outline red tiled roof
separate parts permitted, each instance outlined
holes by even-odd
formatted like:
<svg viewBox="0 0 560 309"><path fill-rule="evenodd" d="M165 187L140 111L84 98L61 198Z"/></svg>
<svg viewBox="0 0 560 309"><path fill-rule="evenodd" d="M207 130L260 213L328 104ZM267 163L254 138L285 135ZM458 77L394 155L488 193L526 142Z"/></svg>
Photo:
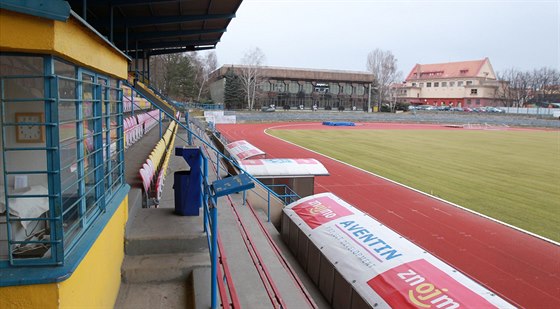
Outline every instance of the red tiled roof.
<svg viewBox="0 0 560 309"><path fill-rule="evenodd" d="M416 64L406 78L407 81L411 79L428 79L443 78L466 77L474 77L478 76L480 69L488 59L488 58L480 60L444 63L432 64ZM415 76L415 73L420 73L420 76Z"/></svg>

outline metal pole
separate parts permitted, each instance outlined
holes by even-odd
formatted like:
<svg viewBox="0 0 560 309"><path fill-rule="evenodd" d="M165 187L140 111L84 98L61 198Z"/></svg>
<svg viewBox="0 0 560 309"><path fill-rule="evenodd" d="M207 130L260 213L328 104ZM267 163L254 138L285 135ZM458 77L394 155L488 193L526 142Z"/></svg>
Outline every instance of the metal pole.
<svg viewBox="0 0 560 309"><path fill-rule="evenodd" d="M214 198L214 206L210 209L211 213L211 247L212 245L211 252L211 308L217 308L217 247L217 235L218 231L217 224L218 226L217 205L217 198Z"/></svg>
<svg viewBox="0 0 560 309"><path fill-rule="evenodd" d="M204 197L205 185L207 182L207 177L206 170L203 169L207 166L203 163L206 161L206 158L202 151L203 150L199 147L200 152L199 150L200 161L202 166L199 166L200 169L201 167L203 174L204 172L200 186L201 186L201 190L202 194L200 194L199 199L199 208L203 208L203 213L204 211L203 204L204 200L203 199Z"/></svg>
<svg viewBox="0 0 560 309"><path fill-rule="evenodd" d="M150 81L151 83L150 74L150 55L146 54L146 67L147 73L146 77L149 83Z"/></svg>
<svg viewBox="0 0 560 309"><path fill-rule="evenodd" d="M87 21L87 0L83 0L83 9L82 18L85 20L83 21Z"/></svg>
<svg viewBox="0 0 560 309"><path fill-rule="evenodd" d="M187 130L187 141L189 145L192 145L192 134L190 130ZM191 128L189 126L189 115L188 111L185 111L185 121L187 128Z"/></svg>
<svg viewBox="0 0 560 309"><path fill-rule="evenodd" d="M114 19L114 10L112 5L110 8L110 39L111 43L114 43L113 37Z"/></svg>
<svg viewBox="0 0 560 309"><path fill-rule="evenodd" d="M267 222L270 222L270 190L267 190L268 194L268 198L267 202L268 206L266 207L268 207L267 212Z"/></svg>
<svg viewBox="0 0 560 309"><path fill-rule="evenodd" d="M134 105L135 107L134 100L134 96L135 98L134 93L135 93L134 88L131 87L131 115L133 116L135 115L134 110Z"/></svg>
<svg viewBox="0 0 560 309"><path fill-rule="evenodd" d="M138 42L136 39L135 44L135 62L134 75L136 76L135 79L137 79L138 63Z"/></svg>
<svg viewBox="0 0 560 309"><path fill-rule="evenodd" d="M159 137L162 138L162 113L160 109L158 116L159 116Z"/></svg>
<svg viewBox="0 0 560 309"><path fill-rule="evenodd" d="M128 56L129 53L129 47L128 30L128 26L126 26L125 29L125 47L126 45L125 51Z"/></svg>
<svg viewBox="0 0 560 309"><path fill-rule="evenodd" d="M367 111L368 113L371 112L371 85L372 87L371 82L368 86L368 106Z"/></svg>
<svg viewBox="0 0 560 309"><path fill-rule="evenodd" d="M208 202L209 198L207 185L208 183L208 160L204 155L203 157L203 164L204 180L203 189L204 201L203 199L204 204L203 215L204 229L204 233L207 233L208 215L207 216L208 206Z"/></svg>
<svg viewBox="0 0 560 309"><path fill-rule="evenodd" d="M219 179L220 179L220 154L217 150L216 153L216 162L217 166L216 171L216 178Z"/></svg>
<svg viewBox="0 0 560 309"><path fill-rule="evenodd" d="M246 202L246 190L244 190L243 193L243 201L242 205L245 206Z"/></svg>

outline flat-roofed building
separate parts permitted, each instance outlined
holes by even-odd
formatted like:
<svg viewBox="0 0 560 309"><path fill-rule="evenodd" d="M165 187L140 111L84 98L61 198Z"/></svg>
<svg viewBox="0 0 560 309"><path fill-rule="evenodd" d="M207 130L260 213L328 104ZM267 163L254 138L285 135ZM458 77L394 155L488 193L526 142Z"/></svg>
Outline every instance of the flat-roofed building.
<svg viewBox="0 0 560 309"><path fill-rule="evenodd" d="M255 108L264 107L274 105L279 108L288 106L292 109L302 108L309 109L314 105L321 109L329 108L336 109L343 106L346 110L353 109L361 110L367 109L369 88L373 78L369 72L330 70L276 67L262 66L260 70L261 79L256 99ZM241 109L247 107L243 94L237 96L236 100L228 100L228 88L227 83L234 83L234 78L241 75L242 65L225 65L212 73L210 77L211 82L210 87L212 100L217 103L226 103L226 109Z"/></svg>
<svg viewBox="0 0 560 309"><path fill-rule="evenodd" d="M397 101L408 103L415 105L456 106L468 107L489 106L501 105L502 101L498 99L498 95L504 85L503 82L497 80L496 75L488 58L480 60L431 64L416 64L410 72L402 84L395 85Z"/></svg>

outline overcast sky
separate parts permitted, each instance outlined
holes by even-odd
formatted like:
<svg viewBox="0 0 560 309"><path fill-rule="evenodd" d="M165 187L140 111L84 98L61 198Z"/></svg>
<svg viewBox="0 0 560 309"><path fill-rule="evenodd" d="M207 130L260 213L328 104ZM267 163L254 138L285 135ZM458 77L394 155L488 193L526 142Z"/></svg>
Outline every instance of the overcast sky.
<svg viewBox="0 0 560 309"><path fill-rule="evenodd" d="M377 48L392 51L398 60L398 66L405 76L417 62L423 64L489 58L496 72L513 67L524 70L546 66L558 69L560 62L560 0L538 1L521 1L505 0L483 1L478 0L460 1L434 1L420 0L406 1L354 0L324 1L301 0L244 0L216 49L219 65L239 63L244 54L252 48L259 47L266 56L266 65L289 67L366 71L367 53Z"/></svg>

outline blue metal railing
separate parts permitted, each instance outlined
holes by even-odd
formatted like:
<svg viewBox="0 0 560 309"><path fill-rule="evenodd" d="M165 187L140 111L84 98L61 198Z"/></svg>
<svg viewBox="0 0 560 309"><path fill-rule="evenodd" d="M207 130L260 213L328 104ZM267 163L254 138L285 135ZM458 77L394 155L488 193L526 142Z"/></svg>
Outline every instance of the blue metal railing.
<svg viewBox="0 0 560 309"><path fill-rule="evenodd" d="M274 192L283 192L282 194L278 193L277 193L279 198L287 205L292 203L300 199L301 197L287 185L283 184L276 184L272 185L267 185L267 187L271 188Z"/></svg>
<svg viewBox="0 0 560 309"><path fill-rule="evenodd" d="M224 110L224 105L220 103L212 104L206 103L186 102L180 102L174 101L175 104L183 105L187 108L193 108L207 110Z"/></svg>

